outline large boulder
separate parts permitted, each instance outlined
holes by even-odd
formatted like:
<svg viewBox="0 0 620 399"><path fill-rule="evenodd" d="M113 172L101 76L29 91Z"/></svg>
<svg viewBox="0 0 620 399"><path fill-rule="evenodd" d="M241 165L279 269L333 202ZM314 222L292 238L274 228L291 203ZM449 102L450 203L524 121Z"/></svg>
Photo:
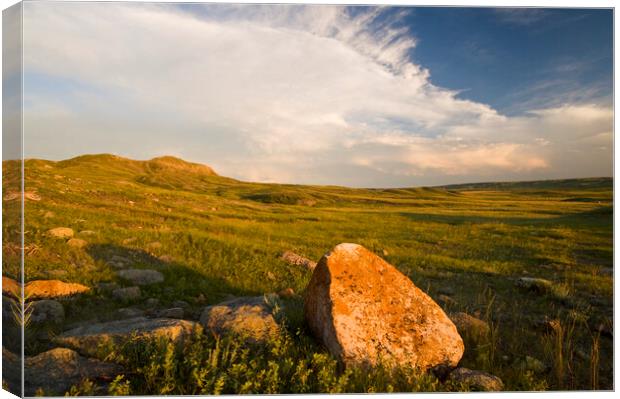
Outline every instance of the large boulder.
<svg viewBox="0 0 620 399"><path fill-rule="evenodd" d="M137 317L128 319L92 324L88 324L66 331L53 339L58 345L70 347L85 355L95 356L98 346L109 344L120 345L130 340L134 337L141 340L150 340L162 338L166 338L176 342L180 342L194 331L198 332L202 330L199 324L191 321L165 318L148 319L144 317Z"/></svg>
<svg viewBox="0 0 620 399"><path fill-rule="evenodd" d="M267 297L259 296L257 297L245 297L237 298L215 305L206 307L203 312L200 318L200 322L204 328L213 332L218 335L231 334L235 334L245 336L249 341L256 342L262 342L278 334L278 325L272 314L272 307L270 302L277 300L273 297Z"/></svg>
<svg viewBox="0 0 620 399"><path fill-rule="evenodd" d="M90 288L78 283L68 283L58 280L35 280L27 283L25 289L26 299L44 299L64 297L70 296L90 291Z"/></svg>
<svg viewBox="0 0 620 399"><path fill-rule="evenodd" d="M64 348L56 348L32 357L26 357L25 362L25 396L34 396L38 389L42 389L46 396L62 396L73 385L80 383L83 379L96 380L107 382L113 380L116 375L123 373L123 368L119 365L81 356L73 350Z"/></svg>
<svg viewBox="0 0 620 399"><path fill-rule="evenodd" d="M163 274L158 271L153 270L149 269L129 269L125 270L118 271L118 276L126 280L130 281L134 284L139 285L147 285L159 283L163 282L164 278Z"/></svg>
<svg viewBox="0 0 620 399"><path fill-rule="evenodd" d="M462 357L464 349L463 341L454 325L440 307L426 294L414 285L412 281L387 262L363 247L355 244L341 244L323 256L315 270L307 289L304 306L305 318L312 332L332 353L346 364L375 365L378 361L395 366L409 366L424 370L438 366L455 367Z"/></svg>

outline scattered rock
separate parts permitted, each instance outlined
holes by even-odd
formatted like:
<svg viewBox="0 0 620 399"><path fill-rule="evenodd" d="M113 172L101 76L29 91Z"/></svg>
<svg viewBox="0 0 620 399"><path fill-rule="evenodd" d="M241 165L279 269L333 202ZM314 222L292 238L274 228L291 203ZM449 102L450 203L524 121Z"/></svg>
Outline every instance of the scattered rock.
<svg viewBox="0 0 620 399"><path fill-rule="evenodd" d="M26 191L25 193L24 191L24 198L28 200L36 201L40 201L41 200L41 196L38 193L34 192L30 192Z"/></svg>
<svg viewBox="0 0 620 399"><path fill-rule="evenodd" d="M118 276L135 284L140 286L154 284L163 282L164 278L163 274L158 271L153 270L149 269L128 269L126 270L122 270L118 272Z"/></svg>
<svg viewBox="0 0 620 399"><path fill-rule="evenodd" d="M112 295L115 298L119 300L126 301L139 299L141 295L140 287L136 286L131 286L133 287L128 287L120 288L113 290Z"/></svg>
<svg viewBox="0 0 620 399"><path fill-rule="evenodd" d="M65 227L59 227L51 229L47 232L51 237L58 238L70 238L74 236L74 232L73 229Z"/></svg>
<svg viewBox="0 0 620 399"><path fill-rule="evenodd" d="M21 291L20 284L15 280L6 276L2 276L2 294L4 295L11 296L17 298L21 295Z"/></svg>
<svg viewBox="0 0 620 399"><path fill-rule="evenodd" d="M88 292L90 288L78 283L68 283L58 280L35 280L27 283L25 287L26 298L31 299L44 299L65 297Z"/></svg>
<svg viewBox="0 0 620 399"><path fill-rule="evenodd" d="M56 348L32 357L26 357L25 362L25 396L34 396L38 389L43 389L46 396L61 396L73 385L80 383L83 379L107 381L112 381L116 375L123 373L123 368L119 365L81 356L73 350L64 348Z"/></svg>
<svg viewBox="0 0 620 399"><path fill-rule="evenodd" d="M281 298L291 298L295 296L295 293L293 289L289 287L279 291L277 295Z"/></svg>
<svg viewBox="0 0 620 399"><path fill-rule="evenodd" d="M176 307L174 308L166 309L162 310L158 313L158 317L170 318L175 319L182 319L184 316L184 309L180 307Z"/></svg>
<svg viewBox="0 0 620 399"><path fill-rule="evenodd" d="M65 312L61 303L57 301L45 299L47 300L40 300L31 302L30 307L31 311L30 316L30 321L33 323L48 323L59 324L63 322L65 318Z"/></svg>
<svg viewBox="0 0 620 399"><path fill-rule="evenodd" d="M459 367L452 371L449 378L454 382L467 384L472 390L481 391L502 391L504 386L504 385L501 379L488 373L481 371L466 369L468 368Z"/></svg>
<svg viewBox="0 0 620 399"><path fill-rule="evenodd" d="M145 312L143 310L135 308L121 308L116 311L117 315L121 318L134 318L144 316Z"/></svg>
<svg viewBox="0 0 620 399"><path fill-rule="evenodd" d="M463 336L467 336L473 338L480 338L488 335L490 331L488 323L475 317L463 312L459 312L448 315L449 317L455 325L459 333Z"/></svg>
<svg viewBox="0 0 620 399"><path fill-rule="evenodd" d="M70 347L85 355L95 355L98 346L110 343L117 345L121 345L134 337L146 340L165 337L175 342L180 342L187 336L193 332L201 332L200 324L191 321L165 318L148 319L144 317L134 318L94 324L88 324L62 333L53 339L57 344Z"/></svg>
<svg viewBox="0 0 620 399"><path fill-rule="evenodd" d="M451 296L455 295L455 291L453 288L444 286L437 289L437 292L444 295Z"/></svg>
<svg viewBox="0 0 620 399"><path fill-rule="evenodd" d="M202 304L206 303L207 300L204 294L200 293L195 299L194 297L194 302L197 304Z"/></svg>
<svg viewBox="0 0 620 399"><path fill-rule="evenodd" d="M87 241L77 238L71 238L67 243L69 246L77 248L82 248L88 245Z"/></svg>
<svg viewBox="0 0 620 399"><path fill-rule="evenodd" d="M292 265L301 266L305 267L309 270L314 270L317 264L317 263L310 260L293 252L289 251L285 251L281 256L281 259Z"/></svg>
<svg viewBox="0 0 620 399"><path fill-rule="evenodd" d="M332 353L346 364L375 365L380 358L386 363L394 363L398 365L410 365L415 368L428 369L440 365L455 367L463 355L464 344L454 324L434 301L394 267L360 245L354 244L341 244L323 256L314 272L306 292L304 308L305 318L312 332Z"/></svg>
<svg viewBox="0 0 620 399"><path fill-rule="evenodd" d="M180 300L176 300L172 302L172 306L174 307L183 308L188 308L190 304L185 301Z"/></svg>
<svg viewBox="0 0 620 399"><path fill-rule="evenodd" d="M519 287L540 293L544 293L552 291L553 285L551 281L544 279L540 278L526 277L521 277L516 280L516 285Z"/></svg>
<svg viewBox="0 0 620 399"><path fill-rule="evenodd" d="M5 194L3 198L4 201L11 201L20 198L20 193L18 192L9 192Z"/></svg>
<svg viewBox="0 0 620 399"><path fill-rule="evenodd" d="M223 302L219 304L206 307L203 312L200 318L200 322L204 328L209 330L217 334L226 334L230 333L242 335L246 337L251 341L256 342L264 341L278 333L278 326L272 314L272 306L267 302L275 300L273 297L267 297L260 296L256 297L242 297Z"/></svg>

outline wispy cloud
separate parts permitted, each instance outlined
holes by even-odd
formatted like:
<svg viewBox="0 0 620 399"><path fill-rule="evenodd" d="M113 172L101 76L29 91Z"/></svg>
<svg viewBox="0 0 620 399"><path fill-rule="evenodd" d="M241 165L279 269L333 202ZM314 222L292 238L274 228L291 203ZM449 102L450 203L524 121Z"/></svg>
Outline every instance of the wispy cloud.
<svg viewBox="0 0 620 399"><path fill-rule="evenodd" d="M547 16L547 12L543 9L539 8L498 8L494 10L501 22L517 25L526 26L536 23L542 20Z"/></svg>
<svg viewBox="0 0 620 399"><path fill-rule="evenodd" d="M443 183L450 179L503 178L565 174L611 174L611 151L600 151L601 143L611 144L612 112L606 105L558 105L554 108L534 110L521 117L505 117L487 105L456 98L457 93L431 84L429 71L412 61L410 55L417 41L392 14L388 19L383 8L366 8L353 14L341 6L286 6L212 5L189 12L171 6L106 3L36 3L26 3L24 46L26 72L44 75L51 81L66 77L81 83L62 96L30 90L25 128L33 139L27 150L31 156L64 156L82 152L114 152L137 157L157 156L161 148L174 148L177 154L213 165L222 174L253 180L381 186ZM566 156L569 147L579 150L584 156Z"/></svg>

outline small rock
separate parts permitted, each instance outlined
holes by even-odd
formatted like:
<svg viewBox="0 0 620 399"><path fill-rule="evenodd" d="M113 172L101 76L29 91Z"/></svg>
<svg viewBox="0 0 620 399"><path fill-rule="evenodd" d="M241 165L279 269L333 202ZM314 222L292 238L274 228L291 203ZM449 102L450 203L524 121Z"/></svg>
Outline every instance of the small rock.
<svg viewBox="0 0 620 399"><path fill-rule="evenodd" d="M5 194L3 198L4 201L11 201L20 198L20 193L18 192L9 192Z"/></svg>
<svg viewBox="0 0 620 399"><path fill-rule="evenodd" d="M302 266L308 269L308 270L312 270L316 267L317 263L310 260L293 252L289 251L285 251L279 258L292 265Z"/></svg>
<svg viewBox="0 0 620 399"><path fill-rule="evenodd" d="M521 277L516 280L516 285L519 287L540 293L545 293L551 291L553 287L553 283L548 280L540 278L526 277Z"/></svg>
<svg viewBox="0 0 620 399"><path fill-rule="evenodd" d="M437 290L438 293L441 294L449 296L451 296L455 295L455 291L453 288L444 286L445 287L439 287Z"/></svg>
<svg viewBox="0 0 620 399"><path fill-rule="evenodd" d="M56 348L32 357L26 357L25 362L25 396L35 396L37 389L42 389L47 396L62 396L71 386L79 383L85 379L109 382L117 375L123 373L123 368L119 365L80 356L74 350L63 348Z"/></svg>
<svg viewBox="0 0 620 399"><path fill-rule="evenodd" d="M121 318L132 318L144 316L145 312L140 309L134 308L121 308L116 311L117 315Z"/></svg>
<svg viewBox="0 0 620 399"><path fill-rule="evenodd" d="M55 216L54 212L50 211L46 211L48 212L45 212L43 216L45 220L46 219L49 219L55 217Z"/></svg>
<svg viewBox="0 0 620 399"><path fill-rule="evenodd" d="M162 310L158 313L158 317L172 318L175 319L182 319L184 316L184 309L180 307L176 307L174 308L166 309Z"/></svg>
<svg viewBox="0 0 620 399"><path fill-rule="evenodd" d="M124 301L133 300L140 298L141 294L140 288L136 286L130 287L120 288L113 290L112 295L116 299Z"/></svg>
<svg viewBox="0 0 620 399"><path fill-rule="evenodd" d="M502 391L504 386L504 385L501 379L488 373L481 371L467 369L467 368L460 367L453 370L450 374L449 378L454 382L467 384L471 389L479 391Z"/></svg>
<svg viewBox="0 0 620 399"><path fill-rule="evenodd" d="M274 281L276 280L276 276L270 271L267 271L266 275L267 279L272 280L270 281Z"/></svg>
<svg viewBox="0 0 620 399"><path fill-rule="evenodd" d="M457 313L449 314L449 317L455 325L457 329L461 335L466 336L473 338L480 338L488 335L490 331L488 323L475 317L463 312L459 312Z"/></svg>
<svg viewBox="0 0 620 399"><path fill-rule="evenodd" d="M36 201L40 201L41 200L41 196L38 193L34 192L26 192L28 191L24 192L24 198L28 200Z"/></svg>
<svg viewBox="0 0 620 399"><path fill-rule="evenodd" d="M55 279L60 278L67 276L68 272L67 270L57 269L52 269L54 270L49 270L45 272L46 277Z"/></svg>
<svg viewBox="0 0 620 399"><path fill-rule="evenodd" d="M135 337L144 340L158 339L165 337L176 343L180 343L189 334L202 332L199 324L191 321L165 318L148 319L144 317L138 317L129 319L117 320L103 323L87 324L65 332L53 339L55 343L73 348L82 354L94 356L100 346L110 343L117 345L122 345Z"/></svg>
<svg viewBox="0 0 620 399"><path fill-rule="evenodd" d="M339 245L322 257L313 274L306 291L304 307L304 315L313 335L321 341L332 354L347 364L374 365L381 359L385 364L406 365L423 370L428 370L440 365L455 367L464 353L464 344L454 324L437 304L408 278L393 266L360 245L346 243Z"/></svg>
<svg viewBox="0 0 620 399"><path fill-rule="evenodd" d="M159 260L166 263L170 263L172 262L174 258L172 256L168 255L163 255L158 257Z"/></svg>
<svg viewBox="0 0 620 399"><path fill-rule="evenodd" d="M82 248L88 245L87 241L77 238L71 238L67 243L69 246L77 248Z"/></svg>
<svg viewBox="0 0 620 399"><path fill-rule="evenodd" d="M194 302L197 304L202 304L206 303L207 300L204 294L200 293L194 300Z"/></svg>
<svg viewBox="0 0 620 399"><path fill-rule="evenodd" d="M535 324L537 328L545 332L552 332L557 333L561 331L561 324L560 320L556 319L548 319L546 316L545 318L536 322Z"/></svg>
<svg viewBox="0 0 620 399"><path fill-rule="evenodd" d="M159 300L156 298L150 298L145 301L145 305L149 308L154 308L158 306L159 304Z"/></svg>
<svg viewBox="0 0 620 399"><path fill-rule="evenodd" d="M65 227L59 227L51 229L47 232L51 237L58 238L70 238L74 236L74 232L73 229Z"/></svg>
<svg viewBox="0 0 620 399"><path fill-rule="evenodd" d="M122 270L118 272L118 276L135 284L140 286L154 284L163 282L164 278L163 274L158 271L153 270L149 269L128 269L126 270Z"/></svg>
<svg viewBox="0 0 620 399"><path fill-rule="evenodd" d="M242 335L254 342L261 342L277 335L279 328L272 314L272 307L268 302L274 298L267 298L259 295L258 297L243 297L234 299L215 305L206 307L203 312L200 318L200 322L204 328L218 334L226 334L230 333Z"/></svg>
<svg viewBox="0 0 620 399"><path fill-rule="evenodd" d="M25 289L26 298L31 299L44 299L65 297L88 292L90 288L78 283L68 283L58 280L35 280L27 283Z"/></svg>
<svg viewBox="0 0 620 399"><path fill-rule="evenodd" d="M21 296L21 291L20 284L15 280L6 276L2 276L2 294L4 295L11 296L17 298Z"/></svg>
<svg viewBox="0 0 620 399"><path fill-rule="evenodd" d="M388 256L389 254L389 252L385 249L382 250L382 255L384 256Z"/></svg>
<svg viewBox="0 0 620 399"><path fill-rule="evenodd" d="M172 302L172 306L176 308L188 308L190 304L185 301L180 300L176 300Z"/></svg>
<svg viewBox="0 0 620 399"><path fill-rule="evenodd" d="M61 303L54 300L38 300L30 303L30 307L31 311L29 320L33 323L48 323L59 324L63 322L65 318L65 312Z"/></svg>
<svg viewBox="0 0 620 399"><path fill-rule="evenodd" d="M278 296L281 298L291 298L295 296L295 293L293 289L289 287L290 288L286 288L278 292Z"/></svg>

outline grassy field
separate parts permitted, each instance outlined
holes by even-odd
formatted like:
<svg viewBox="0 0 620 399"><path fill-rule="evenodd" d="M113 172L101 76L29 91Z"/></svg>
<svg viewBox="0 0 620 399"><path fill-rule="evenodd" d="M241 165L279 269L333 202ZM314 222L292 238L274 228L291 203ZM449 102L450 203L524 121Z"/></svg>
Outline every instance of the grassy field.
<svg viewBox="0 0 620 399"><path fill-rule="evenodd" d="M57 278L94 287L101 282L120 282L107 262L114 254L130 258L143 268L161 268L166 282L145 288L143 298L156 297L163 303L184 299L197 316L206 305L220 302L229 296L261 295L290 287L301 296L285 301L284 321L287 327L281 338L263 348L248 348L239 342L198 336L184 355L163 344L145 349L125 348L106 355L126 364L131 372L110 387L110 393L153 394L259 392L324 392L433 391L468 389L439 382L432 376L378 369L368 374L354 369L343 370L307 333L301 312L302 296L312 273L279 260L281 252L290 250L317 261L327 251L340 242L357 242L385 258L449 311L463 311L490 322L490 334L478 340L467 339L462 367L484 370L502 378L507 390L612 389L613 343L606 332L611 328L613 297L613 184L610 178L523 183L478 184L432 188L370 189L244 183L215 175L211 170L166 157L144 162L97 154L59 162L32 160L26 161L26 192L36 192L41 200L25 200L25 279ZM68 325L81 321L113 319L115 309L142 303L120 303L94 289L93 293L65 303ZM18 238L17 209L4 206L4 274L16 275L18 254L13 243ZM46 230L60 226L72 228L88 242L85 248L75 248L45 235ZM554 283L547 291L536 292L515 286L515 279L525 276L546 278ZM32 327L27 333L26 354L35 354L47 349ZM5 196L17 177L5 162L4 181ZM558 319L561 327L553 332L539 328L543 318ZM90 393L88 382L73 390L73 394ZM48 326L52 334L62 330L64 326Z"/></svg>

